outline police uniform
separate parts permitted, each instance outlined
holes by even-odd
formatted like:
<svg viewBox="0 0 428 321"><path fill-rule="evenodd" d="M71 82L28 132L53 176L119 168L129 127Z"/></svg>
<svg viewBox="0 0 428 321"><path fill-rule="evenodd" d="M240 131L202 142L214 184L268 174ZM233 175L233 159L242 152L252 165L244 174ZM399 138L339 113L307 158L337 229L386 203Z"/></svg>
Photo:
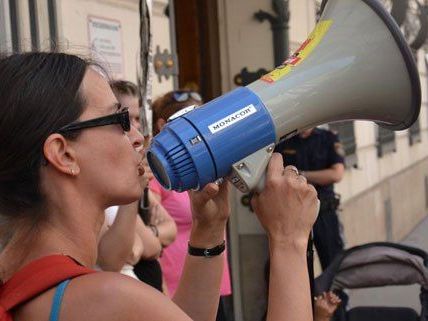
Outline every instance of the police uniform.
<svg viewBox="0 0 428 321"><path fill-rule="evenodd" d="M298 135L276 146L276 152L282 153L284 160L284 166L293 165L301 171L314 171L328 169L335 164L340 163L344 164L344 152L337 135L331 131L318 128L314 128L310 135L304 139ZM339 204L338 200L335 195L333 184L325 185L318 185L314 184L320 200L320 210L319 215L314 225L314 243L317 250L322 268L325 269L331 262L337 254L343 250L344 244L341 235L341 228L336 211Z"/></svg>

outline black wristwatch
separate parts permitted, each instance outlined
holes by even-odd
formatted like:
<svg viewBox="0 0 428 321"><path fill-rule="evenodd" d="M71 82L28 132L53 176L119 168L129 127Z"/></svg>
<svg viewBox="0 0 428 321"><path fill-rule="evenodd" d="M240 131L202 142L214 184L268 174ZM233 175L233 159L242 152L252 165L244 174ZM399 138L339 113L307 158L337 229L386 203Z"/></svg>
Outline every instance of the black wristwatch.
<svg viewBox="0 0 428 321"><path fill-rule="evenodd" d="M188 254L194 256L199 256L208 258L220 255L225 249L225 242L224 240L221 244L212 248L197 248L190 245L190 242L188 245Z"/></svg>

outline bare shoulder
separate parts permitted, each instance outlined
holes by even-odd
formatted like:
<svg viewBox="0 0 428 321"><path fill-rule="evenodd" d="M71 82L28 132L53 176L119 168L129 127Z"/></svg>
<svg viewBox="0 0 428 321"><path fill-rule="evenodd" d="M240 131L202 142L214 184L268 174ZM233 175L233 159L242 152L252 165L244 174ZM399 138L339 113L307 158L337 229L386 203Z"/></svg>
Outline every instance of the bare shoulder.
<svg viewBox="0 0 428 321"><path fill-rule="evenodd" d="M155 289L141 282L118 273L108 272L102 272L75 279L74 284L70 283L69 295L72 296L69 306L63 308L68 309L71 317L69 320L124 320L134 321L135 320L190 320L170 299ZM89 299L91 307L84 315L71 315L78 307L87 305Z"/></svg>
<svg viewBox="0 0 428 321"><path fill-rule="evenodd" d="M191 319L181 310L167 297L155 289L141 282L118 273L110 272L100 272L75 278L69 284L65 292L60 312L60 321L82 320L91 321L101 320L106 321L122 321L167 320L188 321ZM32 301L21 311L32 320L46 320L50 310L54 290L50 290L51 294L47 293ZM35 311L44 311L43 315L38 314L34 315ZM43 301L38 298L47 296ZM22 320L28 320L28 318L18 318Z"/></svg>

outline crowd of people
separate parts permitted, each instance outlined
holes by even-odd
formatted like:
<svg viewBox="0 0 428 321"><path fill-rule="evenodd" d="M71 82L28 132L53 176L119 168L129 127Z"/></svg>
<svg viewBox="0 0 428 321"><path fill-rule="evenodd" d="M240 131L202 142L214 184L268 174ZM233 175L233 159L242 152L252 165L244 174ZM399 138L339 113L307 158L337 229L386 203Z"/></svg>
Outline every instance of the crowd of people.
<svg viewBox="0 0 428 321"><path fill-rule="evenodd" d="M0 151L0 247L0 320L116 320L234 320L224 307L232 292L227 252L226 226L230 213L227 181L209 184L200 190L183 193L165 190L152 175L144 156L145 137L141 135L139 90L134 83L122 80L111 80L92 63L72 55L57 53L26 53L11 55L0 59ZM334 194L331 186L343 176L343 159L340 155L340 145L334 135L319 133L316 128L310 141L317 144L327 136L331 147L322 159L316 158L322 165L313 169L310 158L300 156L299 147L282 146L273 156L268 166L265 189L251 198L252 206L268 236L270 253L268 307L265 320L329 320L341 301L334 293L326 293L316 298L313 315L306 257L308 237L317 217L319 205L317 190L326 192L321 201L321 211L335 211L330 203ZM153 136L160 131L174 113L190 105L202 105L202 97L193 90L180 90L167 93L153 102ZM320 215L317 221L320 231L315 230L315 240L324 267L342 247L337 218L329 213ZM323 221L335 219L334 240L329 243L322 240ZM297 157L297 163L287 164L289 153Z"/></svg>

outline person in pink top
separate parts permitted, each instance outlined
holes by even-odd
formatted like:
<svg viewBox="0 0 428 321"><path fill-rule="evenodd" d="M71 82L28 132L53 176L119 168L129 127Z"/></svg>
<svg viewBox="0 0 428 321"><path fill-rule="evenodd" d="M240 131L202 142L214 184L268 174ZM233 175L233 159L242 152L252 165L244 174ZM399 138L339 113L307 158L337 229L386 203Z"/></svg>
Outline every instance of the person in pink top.
<svg viewBox="0 0 428 321"><path fill-rule="evenodd" d="M164 250L160 260L164 278L170 295L173 296L178 286L182 272L188 247L188 243L192 225L192 217L190 205L190 201L188 193L180 193L164 189L156 179L152 179L149 184L150 189L161 204L175 221L177 228L177 233L176 240L172 243ZM153 135L156 135L164 126L169 118L175 113L186 107L193 105L202 105L202 97L196 92L188 90L171 91L154 101L152 108L153 110ZM232 292L229 267L226 253L220 292L221 296L216 321L231 320L230 312L231 296Z"/></svg>

